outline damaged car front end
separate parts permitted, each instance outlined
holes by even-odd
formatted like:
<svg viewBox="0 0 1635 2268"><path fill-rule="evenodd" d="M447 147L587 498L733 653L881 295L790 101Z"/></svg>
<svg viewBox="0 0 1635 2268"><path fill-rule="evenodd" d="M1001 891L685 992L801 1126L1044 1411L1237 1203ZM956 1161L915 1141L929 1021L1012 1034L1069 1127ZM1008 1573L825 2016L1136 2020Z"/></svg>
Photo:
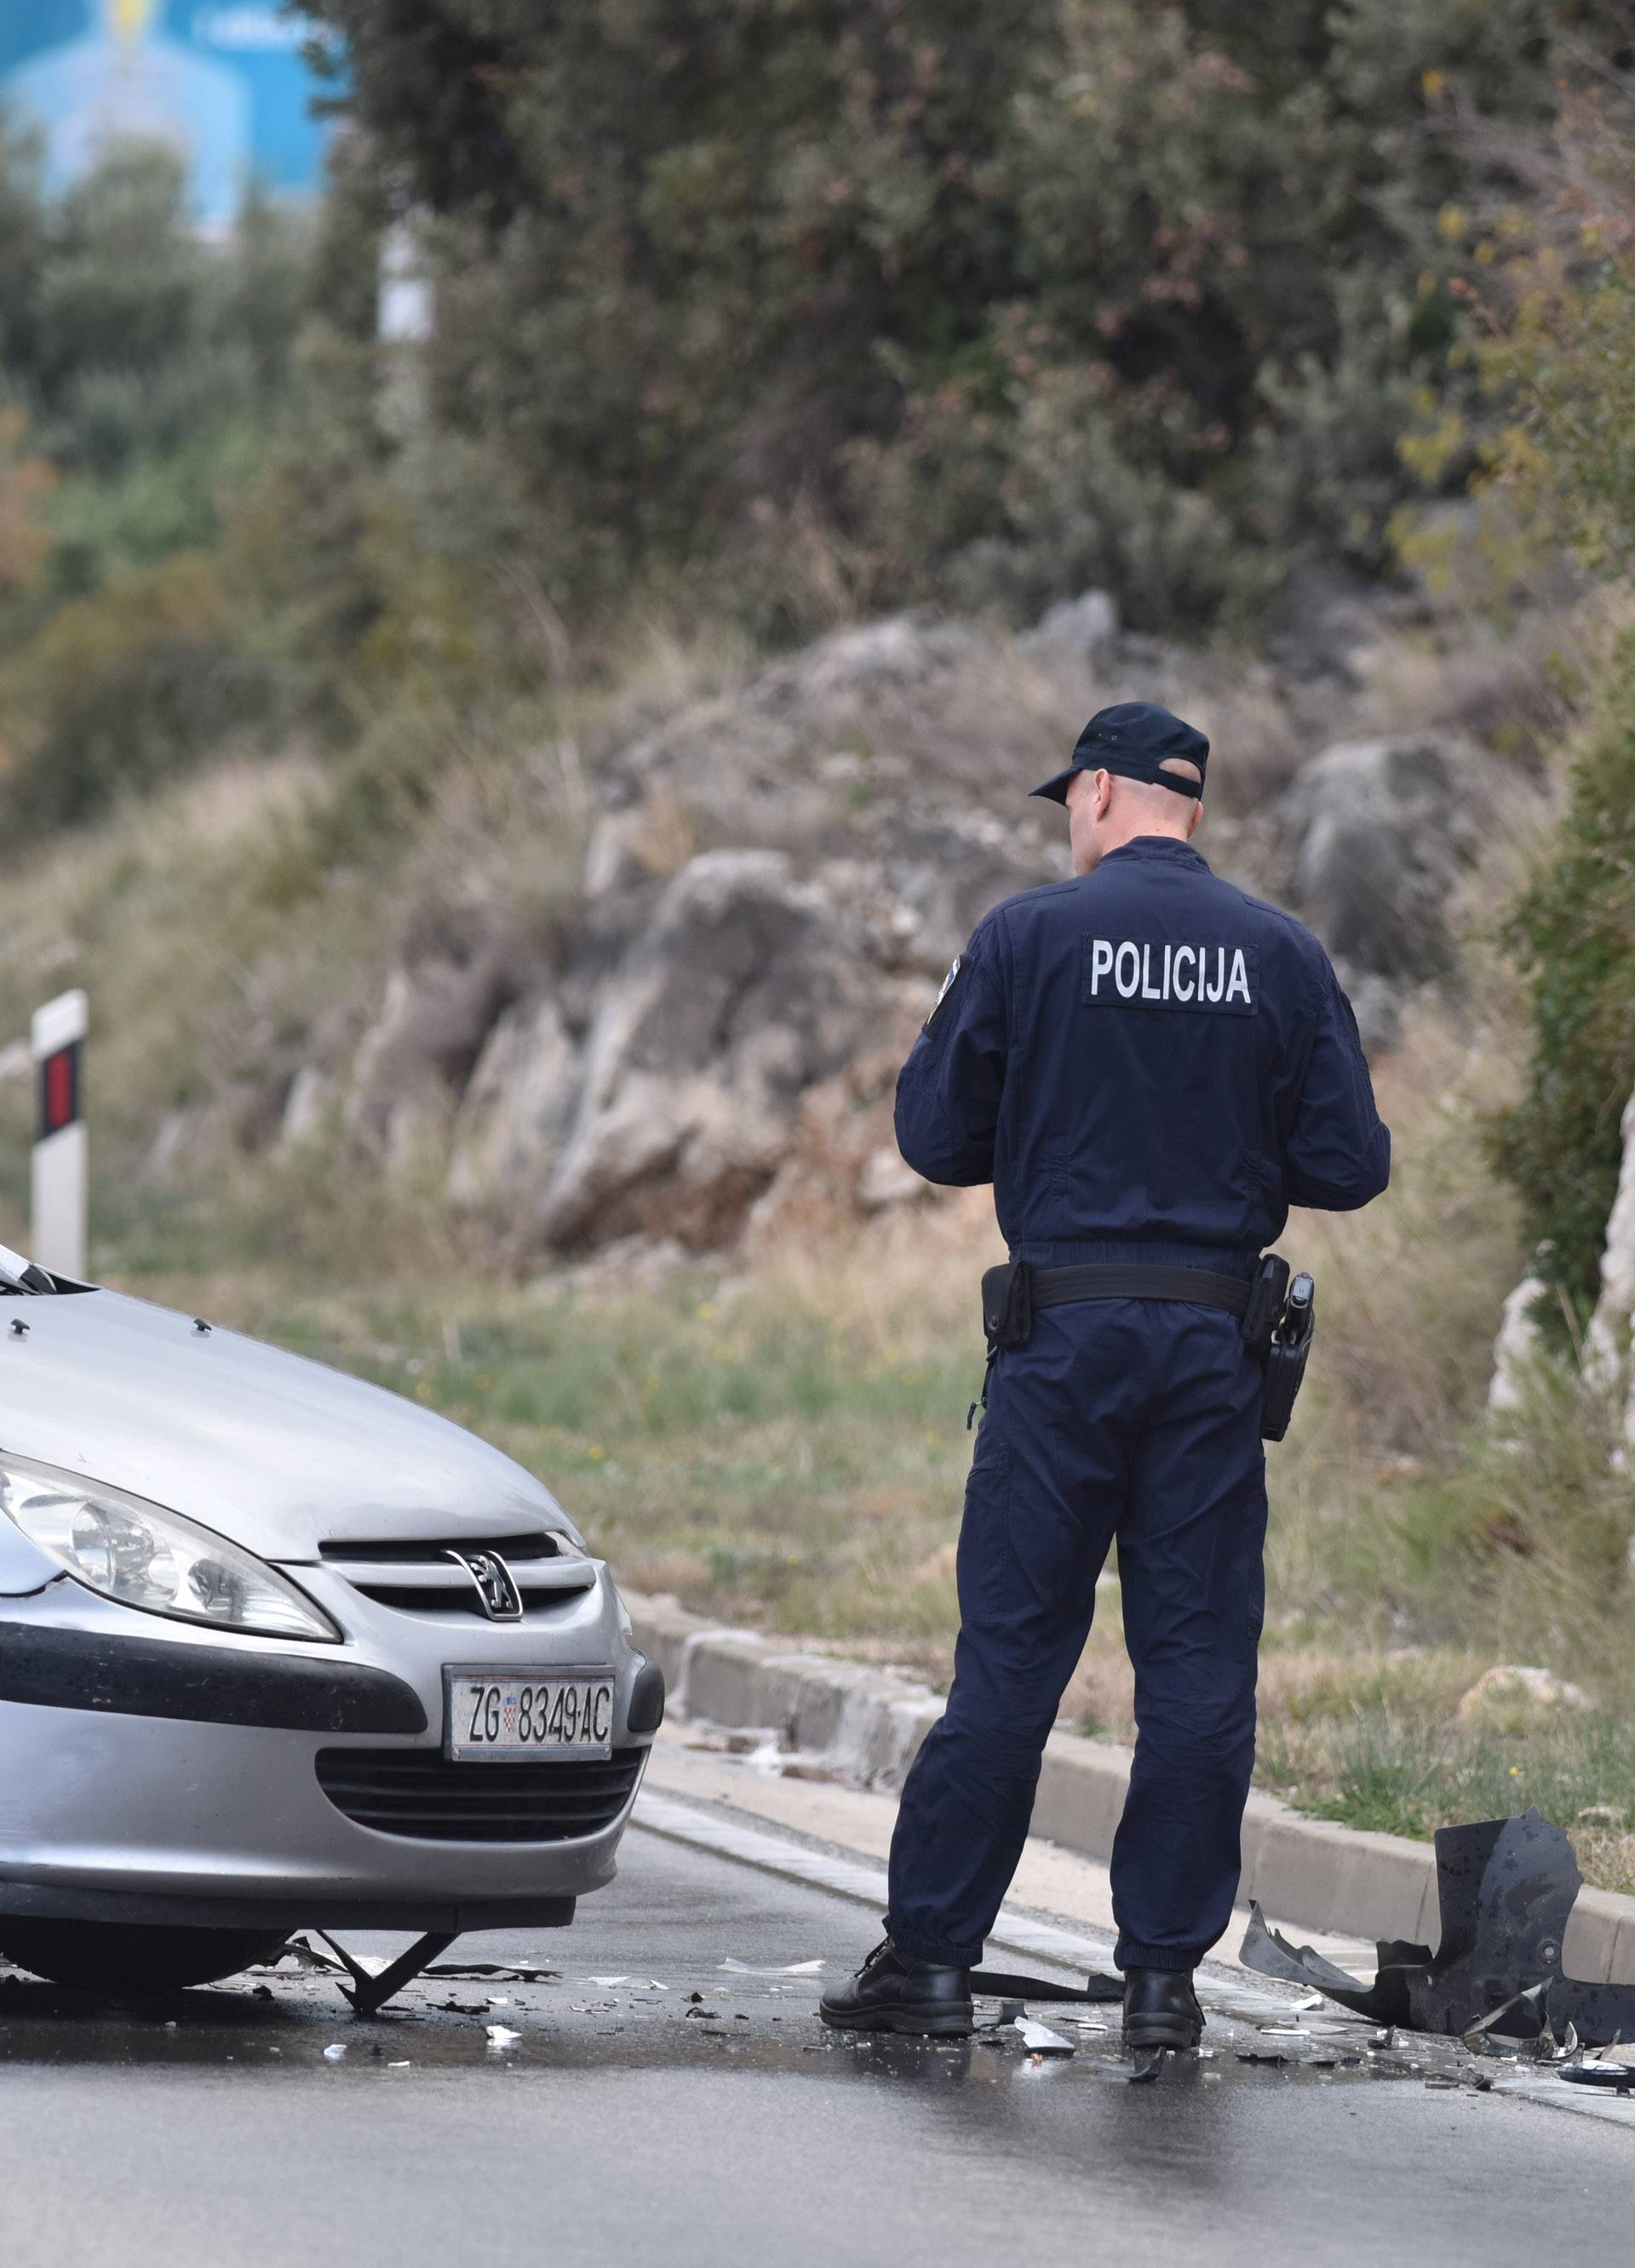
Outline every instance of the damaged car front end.
<svg viewBox="0 0 1635 2268"><path fill-rule="evenodd" d="M428 1934L570 1922L577 1897L608 1882L664 1700L660 1673L637 1652L613 1581L546 1487L490 1446L405 1399L198 1320L46 1276L7 1254L0 1273L0 1955L64 1984L134 1990L206 1981L261 1959L296 1928L364 1926Z"/></svg>

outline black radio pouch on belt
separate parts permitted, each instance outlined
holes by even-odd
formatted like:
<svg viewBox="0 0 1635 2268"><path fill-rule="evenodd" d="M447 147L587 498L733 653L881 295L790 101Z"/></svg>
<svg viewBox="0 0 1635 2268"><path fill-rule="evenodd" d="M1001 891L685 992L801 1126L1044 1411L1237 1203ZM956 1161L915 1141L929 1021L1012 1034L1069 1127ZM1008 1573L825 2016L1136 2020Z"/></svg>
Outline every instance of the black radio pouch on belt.
<svg viewBox="0 0 1635 2268"><path fill-rule="evenodd" d="M983 1323L991 1359L1001 1350L1027 1346L1033 1330L1032 1271L1027 1261L1013 1261L988 1269L982 1278Z"/></svg>
<svg viewBox="0 0 1635 2268"><path fill-rule="evenodd" d="M1261 1428L1262 1438L1273 1442L1284 1440L1303 1380L1315 1333L1315 1286L1311 1275L1302 1272L1293 1278L1282 1314L1271 1333L1266 1359Z"/></svg>

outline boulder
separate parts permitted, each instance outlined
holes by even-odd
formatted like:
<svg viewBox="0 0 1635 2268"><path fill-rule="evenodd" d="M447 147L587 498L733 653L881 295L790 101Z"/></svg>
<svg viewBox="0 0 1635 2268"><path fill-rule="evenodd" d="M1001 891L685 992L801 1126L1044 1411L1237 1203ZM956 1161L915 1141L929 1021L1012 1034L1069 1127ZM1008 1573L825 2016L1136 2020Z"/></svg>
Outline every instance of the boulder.
<svg viewBox="0 0 1635 2268"><path fill-rule="evenodd" d="M898 817L890 830L884 867L885 892L899 958L907 966L939 981L981 919L1000 901L1022 892L1065 879L1068 863L1064 847L1018 841L991 814L948 811L932 818Z"/></svg>
<svg viewBox="0 0 1635 2268"><path fill-rule="evenodd" d="M577 1095L580 1058L556 996L549 994L519 1002L501 1014L482 1046L454 1119L448 1177L448 1196L455 1208L506 1217L530 1216L556 1165L570 1124Z"/></svg>
<svg viewBox="0 0 1635 2268"><path fill-rule="evenodd" d="M1483 1674L1462 1697L1455 1714L1461 1726L1518 1734L1534 1724L1568 1710L1583 1711L1594 1706L1589 1697L1580 1688L1540 1666L1496 1665Z"/></svg>
<svg viewBox="0 0 1635 2268"><path fill-rule="evenodd" d="M1621 1124L1623 1155L1617 1190L1606 1228L1598 1300L1587 1332L1584 1352L1586 1368L1609 1384L1619 1377L1631 1355L1631 1317L1635 1315L1635 1096L1633 1093L1624 1110Z"/></svg>
<svg viewBox="0 0 1635 2268"><path fill-rule="evenodd" d="M1018 646L1031 659L1080 660L1094 669L1111 660L1118 639L1119 620L1116 607L1109 593L1092 588L1073 598L1055 603L1032 630L1020 635Z"/></svg>
<svg viewBox="0 0 1635 2268"><path fill-rule="evenodd" d="M858 1176L857 1201L865 1212L873 1213L928 1197L931 1188L903 1160L894 1146L882 1145L869 1152Z"/></svg>
<svg viewBox="0 0 1635 2268"><path fill-rule="evenodd" d="M1525 1398L1527 1371L1538 1354L1541 1335L1534 1310L1545 1288L1539 1278L1528 1273L1505 1300L1493 1351L1493 1368L1485 1406L1491 1416L1503 1418L1521 1407Z"/></svg>
<svg viewBox="0 0 1635 2268"><path fill-rule="evenodd" d="M1343 688L1354 688L1361 681L1365 659L1384 635L1389 623L1420 612L1410 593L1387 594L1378 586L1335 567L1313 565L1296 571L1286 578L1275 604L1270 644L1270 656L1281 674L1298 682L1337 681Z"/></svg>
<svg viewBox="0 0 1635 2268"><path fill-rule="evenodd" d="M774 663L763 674L762 682L777 695L794 692L807 701L871 694L885 687L920 686L943 667L968 652L975 640L969 625L914 613L907 613L835 630L820 639L792 662Z"/></svg>
<svg viewBox="0 0 1635 2268"><path fill-rule="evenodd" d="M1395 1042L1401 1000L1409 987L1449 972L1455 957L1449 915L1452 896L1479 845L1462 798L1462 758L1455 747L1424 738L1407 737L1335 744L1306 762L1282 800L1278 815L1292 849L1285 895L1325 941L1354 1002L1365 1042L1379 1049Z"/></svg>
<svg viewBox="0 0 1635 2268"><path fill-rule="evenodd" d="M721 850L694 857L665 889L649 922L605 990L586 1045L583 1079L571 1129L536 1217L541 1239L562 1251L582 1250L632 1234L664 1234L698 1250L732 1241L787 1152L802 1094L836 1071L865 1043L883 1009L882 982L865 955L856 927L819 887L797 880L791 859L775 851Z"/></svg>
<svg viewBox="0 0 1635 2268"><path fill-rule="evenodd" d="M392 1171L405 1168L430 1139L442 1139L490 1032L515 988L514 954L507 944L479 932L468 938L454 933L437 936L415 947L388 973L379 1012L358 1045L342 1093L341 1116L349 1131Z"/></svg>
<svg viewBox="0 0 1635 2268"><path fill-rule="evenodd" d="M1632 1092L1621 1119L1623 1153L1618 1186L1606 1230L1598 1300L1586 1335L1582 1362L1587 1376L1608 1388L1622 1388L1627 1395L1623 1427L1624 1445L1616 1461L1626 1470L1635 1449L1635 1363L1632 1359L1631 1324L1635 1320L1635 1095ZM1631 1537L1630 1573L1635 1579L1635 1539Z"/></svg>

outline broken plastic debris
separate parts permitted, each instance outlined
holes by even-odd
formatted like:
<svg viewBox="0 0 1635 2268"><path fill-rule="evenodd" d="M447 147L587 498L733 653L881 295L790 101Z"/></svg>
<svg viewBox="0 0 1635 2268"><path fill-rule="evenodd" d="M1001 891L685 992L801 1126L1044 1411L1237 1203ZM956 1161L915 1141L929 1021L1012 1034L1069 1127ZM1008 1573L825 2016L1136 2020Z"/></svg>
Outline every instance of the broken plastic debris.
<svg viewBox="0 0 1635 2268"><path fill-rule="evenodd" d="M1576 2061L1564 2064L1558 2068L1558 2076L1567 2082L1608 2089L1624 2097L1635 2092L1635 2066L1622 2063L1608 2063L1591 2058L1581 2058Z"/></svg>
<svg viewBox="0 0 1635 2268"><path fill-rule="evenodd" d="M1635 2066L1635 2041L1626 2042L1618 2037L1602 2048L1592 2051L1585 2059L1597 2063Z"/></svg>
<svg viewBox="0 0 1635 2268"><path fill-rule="evenodd" d="M1561 1950L1569 1917L1583 1878L1566 1834L1531 1808L1521 1816L1438 1830L1435 1839L1441 1935L1440 1948L1384 1940L1377 1947L1378 1971L1372 1985L1365 1985L1307 1947L1297 1947L1271 1930L1256 1903L1240 1957L1247 1967L1284 1981L1312 1986L1364 2017L1415 2032L1472 2036L1490 2030L1513 2039L1565 2038L1570 2029L1594 2044L1635 2032L1635 1985L1593 1984L1561 1974Z"/></svg>
<svg viewBox="0 0 1635 2268"><path fill-rule="evenodd" d="M970 1970L968 1981L972 1992L1021 2004L1033 2001L1057 2003L1122 2003L1124 1989L1123 1977L1092 1971L1081 1984L1070 1984L1061 1981L983 1968Z"/></svg>
<svg viewBox="0 0 1635 2268"><path fill-rule="evenodd" d="M322 2051L324 2059L332 2063L342 2060L348 2052L347 2046L345 2043L336 2043L327 2045Z"/></svg>
<svg viewBox="0 0 1635 2268"><path fill-rule="evenodd" d="M382 1975L390 1964L389 1956L343 1954L335 1944L316 1942L326 1933L301 1932L290 1940L284 1954L293 1955L300 1966L328 1973L362 1973L371 1977Z"/></svg>
<svg viewBox="0 0 1635 2268"><path fill-rule="evenodd" d="M1076 2051L1072 2042L1037 2021L1020 2016L1014 2020L1014 2028L1021 2036L1025 2047L1030 2054L1072 2056Z"/></svg>
<svg viewBox="0 0 1635 2268"><path fill-rule="evenodd" d="M343 1964L325 1948L316 1943L305 1933L298 1933L289 1940L280 1956L277 1966L282 1967L286 1960L293 1962L298 1968L327 1973L344 1973Z"/></svg>
<svg viewBox="0 0 1635 2268"><path fill-rule="evenodd" d="M519 2032L501 2023L493 2023L485 2027L489 2044L491 2049L503 2050L516 2044L522 2036Z"/></svg>
<svg viewBox="0 0 1635 2268"><path fill-rule="evenodd" d="M561 1971L526 1962L508 1962L465 1961L433 1962L422 1972L428 1977L467 1980L486 1980L526 1983L559 1981Z"/></svg>
<svg viewBox="0 0 1635 2268"><path fill-rule="evenodd" d="M1609 2089L1622 2095L1635 2091L1635 2043L1626 2043L1618 2038L1602 2048L1578 2052L1575 2045L1564 2051L1564 2060L1557 2075L1572 2083Z"/></svg>
<svg viewBox="0 0 1635 2268"><path fill-rule="evenodd" d="M821 1973L827 1963L821 1959L815 1959L772 1967L763 1967L748 1964L730 1957L718 1963L720 1970L739 1974L768 1977Z"/></svg>

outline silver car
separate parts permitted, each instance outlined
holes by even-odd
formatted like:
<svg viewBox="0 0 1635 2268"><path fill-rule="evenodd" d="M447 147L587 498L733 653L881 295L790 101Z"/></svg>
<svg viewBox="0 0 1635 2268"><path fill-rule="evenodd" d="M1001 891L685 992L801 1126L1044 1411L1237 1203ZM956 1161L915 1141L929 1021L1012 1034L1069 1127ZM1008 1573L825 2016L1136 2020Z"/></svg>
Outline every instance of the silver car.
<svg viewBox="0 0 1635 2268"><path fill-rule="evenodd" d="M467 1929L569 1923L577 1896L608 1882L665 1697L660 1674L631 1644L630 1621L608 1575L546 1487L494 1448L408 1400L193 1317L53 1277L0 1247L0 1955L60 1983L128 1991L208 1981L267 1956L296 1927L400 1929L446 1940Z"/></svg>

